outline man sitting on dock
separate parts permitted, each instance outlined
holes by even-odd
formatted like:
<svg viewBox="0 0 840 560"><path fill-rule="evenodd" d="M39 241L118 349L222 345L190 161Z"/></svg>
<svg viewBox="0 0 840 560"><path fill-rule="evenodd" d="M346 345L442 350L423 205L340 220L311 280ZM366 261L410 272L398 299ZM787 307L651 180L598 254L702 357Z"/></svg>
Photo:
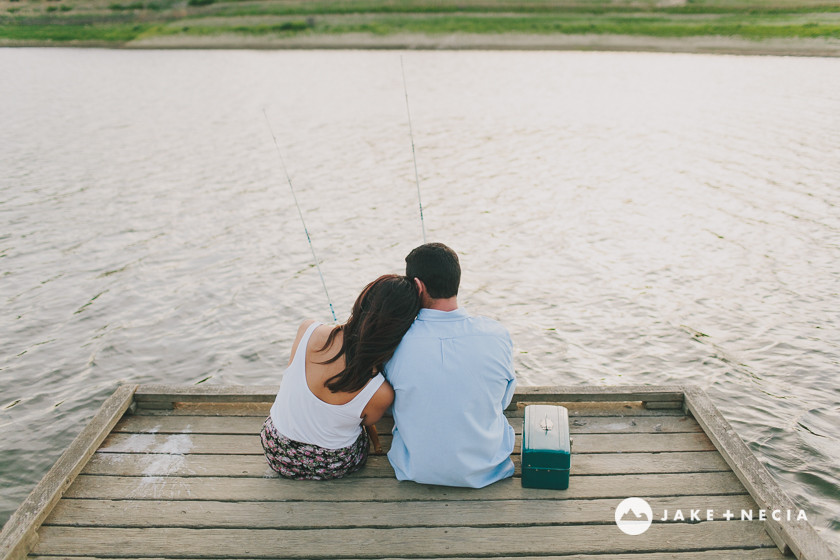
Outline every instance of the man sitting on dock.
<svg viewBox="0 0 840 560"><path fill-rule="evenodd" d="M457 253L442 243L428 243L414 249L406 258L406 276L414 280L420 293L422 309L385 368L385 375L395 390L393 439L388 458L399 480L412 480L420 483L479 488L513 475L514 467L510 458L516 437L503 412L512 399L515 387L511 339L507 330L495 320L470 315L458 306L457 299L461 271Z"/></svg>

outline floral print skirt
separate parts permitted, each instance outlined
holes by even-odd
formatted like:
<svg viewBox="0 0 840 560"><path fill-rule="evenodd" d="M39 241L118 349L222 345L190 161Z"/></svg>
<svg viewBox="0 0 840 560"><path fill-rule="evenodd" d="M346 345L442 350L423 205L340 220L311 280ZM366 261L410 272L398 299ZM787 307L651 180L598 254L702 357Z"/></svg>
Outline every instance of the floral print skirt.
<svg viewBox="0 0 840 560"><path fill-rule="evenodd" d="M350 446L338 449L329 449L289 439L278 432L269 416L266 420L261 431L261 440L266 458L271 468L285 478L298 479L324 480L340 478L361 468L366 462L369 444L366 430L362 430L356 441Z"/></svg>

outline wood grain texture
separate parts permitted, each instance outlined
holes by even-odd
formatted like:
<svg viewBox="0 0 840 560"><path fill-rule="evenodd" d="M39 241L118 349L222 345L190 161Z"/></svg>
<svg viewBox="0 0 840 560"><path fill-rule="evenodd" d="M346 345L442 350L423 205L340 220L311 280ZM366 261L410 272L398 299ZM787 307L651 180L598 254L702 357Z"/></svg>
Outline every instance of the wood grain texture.
<svg viewBox="0 0 840 560"><path fill-rule="evenodd" d="M598 558L704 560L712 558L775 559L782 557L761 522L715 520L696 523L655 522L643 536L629 537L618 531L613 518L616 505L627 496L645 496L657 514L663 509L739 510L760 507L745 490L745 475L730 472L730 465L744 466L732 430L701 392L675 387L527 387L518 391L507 414L521 444L522 414L527 403L562 403L568 408L574 441L570 490L552 491L522 488L519 478L506 479L481 490L422 485L396 481L386 457L371 456L362 471L330 483L281 479L267 467L257 435L278 387L146 386L136 389L137 414L125 417L104 440L44 523L31 558L141 558L365 558L444 557L476 560L483 557L594 559ZM810 556L820 549L794 543L791 550L818 560L836 560L836 556ZM378 425L385 449L390 445L391 417ZM792 535L778 531L777 538L786 542ZM715 445L725 447L726 457L717 452ZM513 456L518 476L521 458Z"/></svg>
<svg viewBox="0 0 840 560"><path fill-rule="evenodd" d="M100 453L179 454L217 454L240 455L262 455L263 451L259 437L255 434L248 435L180 434L134 434L116 433L108 436L99 449ZM703 451L714 451L715 447L703 432L695 433L593 434L575 434L573 438L573 452L578 453L643 452ZM386 452L391 448L391 434L381 434L380 438L383 448ZM521 445L521 436L517 436L513 453L518 453Z"/></svg>
<svg viewBox="0 0 840 560"><path fill-rule="evenodd" d="M633 537L625 535L614 525L596 525L474 528L470 527L382 529L339 529L289 530L152 528L148 529L69 527L44 527L42 537L35 550L39 554L95 555L178 556L188 551L189 555L238 558L364 558L467 555L480 556L512 554L598 553L727 549L743 547L773 547L773 543L759 522L692 523L690 524L653 524L645 534ZM142 553L137 547L142 542Z"/></svg>
<svg viewBox="0 0 840 560"><path fill-rule="evenodd" d="M579 554L539 556L495 556L493 560L719 560L724 557L742 560L784 560L784 556L775 548L744 548L737 549L679 552L654 553L648 552L641 553L599 554ZM118 560L115 558L82 556L50 555L31 555L30 558L42 560ZM479 558L474 556L468 557L450 557L450 560L486 560L486 557ZM182 560L183 556L176 558L137 558L134 560ZM415 558L412 560L439 560L426 557L424 558ZM213 557L202 560L222 560L221 558ZM382 560L397 560L396 557L389 557ZM246 560L243 558L232 558L224 560Z"/></svg>
<svg viewBox="0 0 840 560"><path fill-rule="evenodd" d="M118 388L102 405L92 419L79 434L6 523L0 536L0 558L11 560L25 557L37 530L41 523L61 497L66 488L70 486L87 461L131 404L136 385L123 385Z"/></svg>
<svg viewBox="0 0 840 560"><path fill-rule="evenodd" d="M419 501L408 504L399 502L271 502L167 501L83 500L65 499L58 504L44 525L102 527L262 528L271 529L320 528L388 528L464 526L477 527L588 524L613 524L617 499L576 500L572 499L544 500L428 501ZM727 510L756 509L755 502L746 494L723 496L686 496L651 498L649 502L658 523L665 509L672 517L675 510L682 510L688 517L690 509L701 510L703 517L708 508L720 513ZM718 518L713 522L724 522Z"/></svg>
<svg viewBox="0 0 840 560"><path fill-rule="evenodd" d="M747 447L702 390L695 387L686 388L686 410L691 413L709 436L721 454L760 507L769 510L794 511L798 510L793 502L784 492L767 470ZM797 558L806 558L810 560L838 560L839 556L831 550L827 544L806 521L776 521L768 519L766 524L777 540L783 540Z"/></svg>
<svg viewBox="0 0 840 560"><path fill-rule="evenodd" d="M113 430L113 433L145 433L168 434L186 433L205 434L245 435L259 433L265 417L240 416L220 418L213 416L151 416L133 415L123 418ZM615 416L611 417L595 416L577 416L570 419L570 433L671 433L702 432L702 428L691 417L683 415L666 417L637 417ZM394 426L393 418L383 418L376 426L380 434L390 433ZM513 417L509 422L517 434L521 434L523 427L523 417Z"/></svg>
<svg viewBox="0 0 840 560"><path fill-rule="evenodd" d="M296 481L279 478L258 479L199 477L129 477L80 475L65 495L70 498L117 499L128 499L244 501L402 501L435 500L560 499L623 498L630 496L724 495L744 493L743 486L731 472L586 476L572 476L569 490L553 491L522 488L519 479L505 479L480 490L419 484L391 479L368 478L342 479L325 484L318 481Z"/></svg>
<svg viewBox="0 0 840 560"><path fill-rule="evenodd" d="M670 416L685 417L683 409L654 410L647 408L640 402L570 402L558 403L534 401L523 401L505 411L506 415L510 418L523 416L524 407L530 404L561 404L569 410L570 416L580 415L585 416L654 416L659 417ZM196 402L174 402L174 408L138 408L134 413L139 416L175 416L179 415L224 416L253 416L265 418L269 413L272 402L267 401L259 402Z"/></svg>
<svg viewBox="0 0 840 560"><path fill-rule="evenodd" d="M227 455L175 455L169 456L136 454L96 453L83 470L83 474L95 474L125 476L203 476L260 478L277 476L269 468L264 457L260 455L244 455L232 457ZM572 475L714 472L730 470L728 465L717 452L611 453L586 454L575 453L572 460ZM395 474L386 456L369 456L367 463L362 469L347 476L353 478L393 478ZM518 477L521 464L521 456L515 453L512 457Z"/></svg>
<svg viewBox="0 0 840 560"><path fill-rule="evenodd" d="M654 553L648 552L639 553L599 554L579 554L539 556L494 556L493 560L720 560L724 558L732 558L740 560L783 560L786 558L775 548L743 548L737 549L699 551ZM117 560L115 558L80 556L69 557L69 556L37 555L29 558L44 560ZM450 560L486 560L487 557L461 556L448 558ZM153 558L143 557L134 560L180 560L184 557L174 558ZM440 560L427 557L413 558L413 560ZM217 557L202 559L204 560L223 560ZM396 557L388 557L381 560L397 560ZM244 557L224 560L245 560ZM563 554L559 550L557 554Z"/></svg>
<svg viewBox="0 0 840 560"><path fill-rule="evenodd" d="M194 402L209 403L252 403L256 402L267 403L273 403L280 385L271 386L198 385L188 385L182 386L172 385L146 384L138 387L134 397L140 408L148 407L157 408L168 405L171 409L172 403L190 403Z"/></svg>
<svg viewBox="0 0 840 560"><path fill-rule="evenodd" d="M515 409L519 403L531 401L552 402L682 402L684 397L683 388L678 386L524 386L516 389L510 407ZM273 402L280 386L227 386L205 385L179 386L150 384L138 386L135 399L140 408L146 407L153 408L172 407L173 403L212 402L234 403L239 402Z"/></svg>
<svg viewBox="0 0 840 560"><path fill-rule="evenodd" d="M633 386L529 386L517 388L510 407L515 407L518 403L532 401L553 402L613 402L681 402L684 398L683 388L679 386Z"/></svg>

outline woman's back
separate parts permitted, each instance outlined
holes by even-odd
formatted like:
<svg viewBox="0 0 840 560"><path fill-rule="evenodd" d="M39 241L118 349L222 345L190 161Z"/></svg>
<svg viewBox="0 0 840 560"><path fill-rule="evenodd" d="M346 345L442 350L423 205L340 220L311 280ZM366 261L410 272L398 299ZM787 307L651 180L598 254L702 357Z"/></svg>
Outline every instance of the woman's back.
<svg viewBox="0 0 840 560"><path fill-rule="evenodd" d="M334 405L342 405L352 400L363 388L351 393L345 392L332 392L326 385L327 381L344 370L346 366L345 355L340 356L334 363L324 363L335 355L341 347L344 339L343 332L339 331L327 347L329 336L333 328L326 325L318 325L312 333L306 348L306 361L305 368L307 384L311 392L322 401Z"/></svg>
<svg viewBox="0 0 840 560"><path fill-rule="evenodd" d="M341 345L340 334L336 336L329 347L322 348L332 328L313 322L300 326L303 333L299 333L299 341L294 350L293 356L281 382L281 386L271 412L271 418L278 432L289 439L330 449L336 449L352 445L359 436L365 409L374 395L383 386L384 377L378 373L361 389L352 393L344 392L332 392L326 385L328 380L345 368L343 357L332 363L324 364L325 360L333 356ZM392 391L382 391L391 395Z"/></svg>
<svg viewBox="0 0 840 560"><path fill-rule="evenodd" d="M299 329L292 350L292 356L274 403L261 431L261 442L270 467L282 476L297 479L322 479L339 478L362 467L368 455L368 436L362 425L373 426L393 402L394 392L381 373L406 331L410 328L420 307L419 293L414 283L404 276L390 274L381 276L366 286L356 300L346 323L332 327L306 321Z"/></svg>

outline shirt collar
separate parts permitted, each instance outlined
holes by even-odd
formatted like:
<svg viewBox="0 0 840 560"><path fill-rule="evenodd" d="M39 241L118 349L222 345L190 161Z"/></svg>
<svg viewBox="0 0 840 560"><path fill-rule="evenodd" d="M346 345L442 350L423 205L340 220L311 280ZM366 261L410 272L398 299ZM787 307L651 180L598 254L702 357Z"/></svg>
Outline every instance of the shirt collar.
<svg viewBox="0 0 840 560"><path fill-rule="evenodd" d="M462 308L458 308L452 311L443 311L426 308L421 308L418 314L417 320L430 321L454 321L463 319L469 316L467 312Z"/></svg>

